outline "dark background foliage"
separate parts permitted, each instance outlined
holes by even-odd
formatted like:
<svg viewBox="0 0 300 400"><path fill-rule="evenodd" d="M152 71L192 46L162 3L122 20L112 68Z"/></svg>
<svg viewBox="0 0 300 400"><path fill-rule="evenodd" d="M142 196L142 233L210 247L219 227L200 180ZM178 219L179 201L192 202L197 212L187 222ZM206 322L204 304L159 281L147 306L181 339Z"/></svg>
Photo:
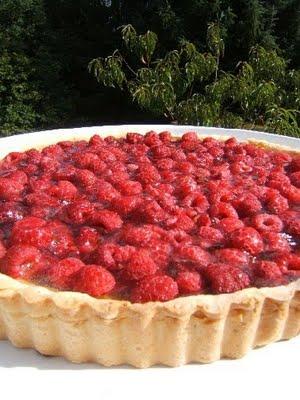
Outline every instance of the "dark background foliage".
<svg viewBox="0 0 300 400"><path fill-rule="evenodd" d="M125 1L104 0L0 0L0 133L3 135L42 128L128 122L161 122L149 112L144 112L128 100L124 93L98 85L86 69L90 60L99 56L106 56L121 47L119 26L130 23L141 33L149 29L157 33L159 38L158 53L162 54L176 47L182 38L194 42L200 51L205 50L207 27L209 22L216 21L220 24L226 50L222 65L223 69L230 71L234 69L238 61L247 59L251 46L260 45L267 49L274 49L288 61L290 68L298 69L300 62L300 0L169 0L131 0Z"/></svg>

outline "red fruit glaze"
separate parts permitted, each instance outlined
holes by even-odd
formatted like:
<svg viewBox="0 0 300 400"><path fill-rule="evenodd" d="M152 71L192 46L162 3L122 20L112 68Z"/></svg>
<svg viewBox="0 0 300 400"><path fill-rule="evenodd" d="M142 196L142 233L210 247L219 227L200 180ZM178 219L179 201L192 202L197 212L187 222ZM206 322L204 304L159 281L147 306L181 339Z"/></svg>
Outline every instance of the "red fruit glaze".
<svg viewBox="0 0 300 400"><path fill-rule="evenodd" d="M181 139L173 140L169 132L158 133L151 131L144 136L136 133L129 133L126 138L119 139L94 136L88 141L64 142L49 146L40 151L34 150L10 153L0 163L0 271L13 277L31 281L58 289L80 291L96 297L106 296L139 302L171 300L177 296L204 293L228 293L251 286L271 286L283 284L299 278L300 261L300 158L296 153L273 150L250 144L239 143L234 137L224 142L211 138L200 140L194 132L187 132Z"/></svg>

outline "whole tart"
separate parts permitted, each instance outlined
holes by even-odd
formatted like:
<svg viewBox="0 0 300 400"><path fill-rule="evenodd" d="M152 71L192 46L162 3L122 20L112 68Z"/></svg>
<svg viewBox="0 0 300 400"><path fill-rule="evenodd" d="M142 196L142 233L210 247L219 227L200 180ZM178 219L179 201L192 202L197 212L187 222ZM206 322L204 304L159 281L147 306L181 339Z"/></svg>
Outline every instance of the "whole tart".
<svg viewBox="0 0 300 400"><path fill-rule="evenodd" d="M18 143L12 143L13 138L1 139L0 170L0 339L9 339L16 347L33 348L43 354L63 356L73 362L95 362L107 366L127 364L142 368L158 364L177 366L192 362L208 363L223 358L240 358L253 348L297 336L300 329L300 150L255 141L237 142L235 138L202 136L190 131L175 139L169 132L119 135L77 135L67 131L59 134L29 135Z"/></svg>

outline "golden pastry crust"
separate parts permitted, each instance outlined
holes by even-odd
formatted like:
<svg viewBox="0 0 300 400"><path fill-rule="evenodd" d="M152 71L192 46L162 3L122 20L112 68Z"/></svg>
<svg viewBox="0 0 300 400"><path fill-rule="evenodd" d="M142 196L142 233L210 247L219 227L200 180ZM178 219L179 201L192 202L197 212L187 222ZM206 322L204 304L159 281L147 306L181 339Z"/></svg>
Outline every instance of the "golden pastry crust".
<svg viewBox="0 0 300 400"><path fill-rule="evenodd" d="M15 346L33 348L45 355L60 355L74 362L96 362L106 366L127 364L142 368L157 364L177 366L192 362L210 362L223 358L240 358L252 348L298 335L300 331L300 279L285 286L266 288L249 288L231 294L203 295L180 297L168 302L151 302L137 305L127 301L94 298L82 293L57 291L29 283L16 280L0 273L0 339L9 339ZM87 139L94 133L87 134L80 138L70 132L69 137L58 135L48 135L43 138L44 143L33 147L44 147L62 140ZM291 149L249 139L259 145L292 151ZM33 146L31 143L13 149L23 151ZM12 149L0 150L1 158ZM219 140L228 138L217 136Z"/></svg>

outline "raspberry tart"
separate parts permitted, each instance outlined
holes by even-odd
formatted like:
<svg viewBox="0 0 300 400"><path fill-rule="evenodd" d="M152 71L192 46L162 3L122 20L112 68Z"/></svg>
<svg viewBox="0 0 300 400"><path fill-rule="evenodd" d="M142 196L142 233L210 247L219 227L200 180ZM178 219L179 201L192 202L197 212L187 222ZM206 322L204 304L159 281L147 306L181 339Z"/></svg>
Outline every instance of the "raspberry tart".
<svg viewBox="0 0 300 400"><path fill-rule="evenodd" d="M223 358L239 358L252 348L298 335L300 330L300 151L251 140L242 143L231 137L209 137L190 131L176 138L169 131L113 135L88 133L80 136L66 131L57 135L52 133L23 135L24 143L12 143L13 138L1 139L0 184L0 339L8 338L15 346L34 348L45 355L61 355L74 362L93 361L107 366L123 364L146 367L156 364L175 366L193 362L210 362Z"/></svg>

